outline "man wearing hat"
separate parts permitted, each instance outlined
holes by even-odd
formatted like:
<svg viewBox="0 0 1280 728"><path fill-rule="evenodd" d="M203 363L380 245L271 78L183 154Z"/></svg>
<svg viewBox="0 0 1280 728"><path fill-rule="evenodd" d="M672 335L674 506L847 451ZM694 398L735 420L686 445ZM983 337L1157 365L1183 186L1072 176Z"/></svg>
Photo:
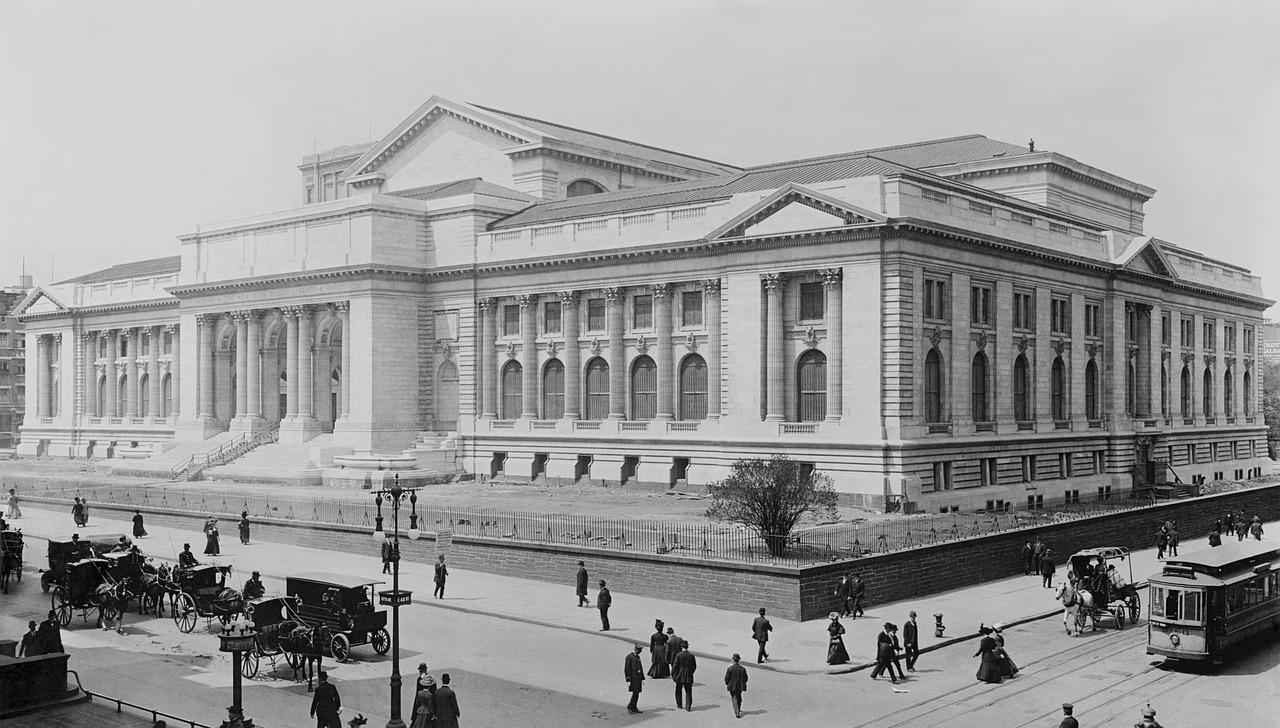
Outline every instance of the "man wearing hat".
<svg viewBox="0 0 1280 728"><path fill-rule="evenodd" d="M895 685L898 678L894 675L892 664L894 657L893 639L891 634L894 624L886 622L883 627L882 631L877 637L876 666L870 674L871 679L877 679L882 672L888 671L891 680Z"/></svg>
<svg viewBox="0 0 1280 728"><path fill-rule="evenodd" d="M918 643L918 626L916 621L917 613L914 611L909 611L909 619L903 626L903 645L906 659L907 671L915 672L914 667L919 654Z"/></svg>
<svg viewBox="0 0 1280 728"><path fill-rule="evenodd" d="M260 598L265 595L265 588L260 579L260 573L256 570L252 572L250 579L245 582L242 592L245 599L248 600Z"/></svg>
<svg viewBox="0 0 1280 728"><path fill-rule="evenodd" d="M317 728L341 728L340 721L341 701L335 686L328 682L328 673L322 670L318 673L319 683L314 693L310 711L311 716L317 719Z"/></svg>
<svg viewBox="0 0 1280 728"><path fill-rule="evenodd" d="M1249 533L1253 536L1255 540L1260 541L1263 531L1262 523L1260 517L1255 515L1249 528Z"/></svg>
<svg viewBox="0 0 1280 728"><path fill-rule="evenodd" d="M1079 723L1073 716L1073 705L1070 703L1063 703L1062 708L1064 716L1059 728L1079 728Z"/></svg>
<svg viewBox="0 0 1280 728"><path fill-rule="evenodd" d="M675 697L677 709L682 707L687 711L692 711L692 689L694 681L694 677L697 667L696 658L689 650L689 641L681 640L680 648L673 667L672 678L675 684Z"/></svg>
<svg viewBox="0 0 1280 728"><path fill-rule="evenodd" d="M611 595L606 585L606 580L599 580L599 590L597 598L597 607L599 611L602 625L601 631L607 631L611 628L608 617L608 611L611 605Z"/></svg>
<svg viewBox="0 0 1280 728"><path fill-rule="evenodd" d="M766 608L760 608L758 617L754 619L752 629L753 637L757 642L759 647L757 661L760 664L768 658L766 647L769 637L769 633L772 629L771 622L766 618Z"/></svg>
<svg viewBox="0 0 1280 728"><path fill-rule="evenodd" d="M578 598L578 607L590 606L588 595L588 573L585 567L585 562L580 560L578 563L579 568L576 575L576 594Z"/></svg>
<svg viewBox="0 0 1280 728"><path fill-rule="evenodd" d="M193 567L199 564L195 556L191 552L191 547L189 543L184 543L183 550L178 556L178 569L185 569Z"/></svg>
<svg viewBox="0 0 1280 728"><path fill-rule="evenodd" d="M725 677L725 683L731 697L731 701L737 718L742 718L742 694L746 689L748 678L747 672L740 662L740 655L736 653L732 657L733 662L727 669Z"/></svg>
<svg viewBox="0 0 1280 728"><path fill-rule="evenodd" d="M637 714L644 712L638 709L638 697L642 690L642 684L645 679L645 674L640 656L644 646L638 643L633 646L633 651L626 656L624 664L624 677L628 685L631 697L627 707L628 713Z"/></svg>

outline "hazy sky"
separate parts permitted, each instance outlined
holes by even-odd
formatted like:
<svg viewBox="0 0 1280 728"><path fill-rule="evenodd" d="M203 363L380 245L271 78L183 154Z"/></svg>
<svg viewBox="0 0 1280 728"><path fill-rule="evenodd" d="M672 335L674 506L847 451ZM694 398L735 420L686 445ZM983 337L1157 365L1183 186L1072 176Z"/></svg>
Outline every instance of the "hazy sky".
<svg viewBox="0 0 1280 728"><path fill-rule="evenodd" d="M313 150L381 137L432 94L491 106L735 164L745 165L972 133L1062 153L1159 190L1147 207L1147 233L1248 268L1264 278L1265 295L1280 299L1280 254L1270 222L1280 198L1280 131L1280 6L1270 2L899 2L722 0L406 2L10 2L0 8L0 123L5 171L0 181L0 285L15 284L22 256L40 284L123 262L178 253L176 237L206 223L294 207L300 200L299 158Z"/></svg>

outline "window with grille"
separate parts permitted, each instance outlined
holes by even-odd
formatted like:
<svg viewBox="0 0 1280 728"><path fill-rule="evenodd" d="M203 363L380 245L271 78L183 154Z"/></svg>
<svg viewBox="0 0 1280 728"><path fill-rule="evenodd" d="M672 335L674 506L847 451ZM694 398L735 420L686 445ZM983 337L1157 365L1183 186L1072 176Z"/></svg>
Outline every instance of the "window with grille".
<svg viewBox="0 0 1280 728"><path fill-rule="evenodd" d="M1034 314L1034 294L1030 292L1014 292L1014 328L1018 330L1033 331L1035 327Z"/></svg>
<svg viewBox="0 0 1280 728"><path fill-rule="evenodd" d="M1066 420L1068 415L1065 365L1061 357L1056 357L1051 368L1051 406L1053 419L1059 421Z"/></svg>
<svg viewBox="0 0 1280 728"><path fill-rule="evenodd" d="M1169 376L1167 367L1162 364L1161 369L1161 388L1160 392L1161 402L1161 414L1165 416L1169 415Z"/></svg>
<svg viewBox="0 0 1280 728"><path fill-rule="evenodd" d="M1254 354L1254 332L1252 328L1243 328L1243 350L1245 354Z"/></svg>
<svg viewBox="0 0 1280 728"><path fill-rule="evenodd" d="M1086 364L1085 377L1085 399L1086 417L1090 420L1096 420L1100 419L1098 404L1098 368L1095 362L1091 360Z"/></svg>
<svg viewBox="0 0 1280 728"><path fill-rule="evenodd" d="M971 324L978 326L990 326L992 322L992 290L990 286L982 285L974 285L971 290Z"/></svg>
<svg viewBox="0 0 1280 728"><path fill-rule="evenodd" d="M1215 325L1206 321L1203 325L1202 347L1207 350L1211 350L1215 348L1216 343L1215 330Z"/></svg>
<svg viewBox="0 0 1280 728"><path fill-rule="evenodd" d="M680 383L680 405L679 418L683 420L701 420L706 418L708 405L707 365L701 356L694 354L685 358L681 363L679 379Z"/></svg>
<svg viewBox="0 0 1280 728"><path fill-rule="evenodd" d="M823 283L800 283L800 317L802 321L819 321L824 319L825 313L825 305Z"/></svg>
<svg viewBox="0 0 1280 728"><path fill-rule="evenodd" d="M1227 369L1224 375L1223 382L1223 414L1227 417L1233 417L1235 413L1233 404L1234 394L1234 384L1231 370Z"/></svg>
<svg viewBox="0 0 1280 728"><path fill-rule="evenodd" d="M596 298L588 299L587 306L587 330L594 332L604 331L606 326L606 308L604 299Z"/></svg>
<svg viewBox="0 0 1280 728"><path fill-rule="evenodd" d="M939 423L943 421L942 399L943 393L943 366L942 357L936 349L931 349L926 356L925 369L925 423Z"/></svg>
<svg viewBox="0 0 1280 728"><path fill-rule="evenodd" d="M1243 376L1243 391L1244 413L1246 417L1253 415L1253 390L1251 372L1246 371Z"/></svg>
<svg viewBox="0 0 1280 728"><path fill-rule="evenodd" d="M564 377L565 372L564 367L559 360L550 360L544 368L542 386L542 418L548 420L559 419L564 416L565 400Z"/></svg>
<svg viewBox="0 0 1280 728"><path fill-rule="evenodd" d="M1031 419L1029 395L1030 384L1029 365L1025 355L1019 355L1015 361L1014 368L1014 416L1016 421L1027 421Z"/></svg>
<svg viewBox="0 0 1280 728"><path fill-rule="evenodd" d="M562 305L558 302L548 302L544 304L543 328L544 333L553 334L559 334L562 330Z"/></svg>
<svg viewBox="0 0 1280 728"><path fill-rule="evenodd" d="M633 297L633 328L637 330L648 329L653 329L653 303L652 296L648 295L642 295Z"/></svg>
<svg viewBox="0 0 1280 728"><path fill-rule="evenodd" d="M1053 298L1051 301L1051 332L1059 334L1070 335L1070 300L1063 298Z"/></svg>
<svg viewBox="0 0 1280 728"><path fill-rule="evenodd" d="M652 420L656 415L657 393L657 370L653 359L647 356L641 356L633 363L631 379L632 396L631 419L636 420Z"/></svg>
<svg viewBox="0 0 1280 728"><path fill-rule="evenodd" d="M979 352L974 357L971 369L971 382L972 386L971 401L972 417L975 422L987 422L991 421L988 405L988 361L985 353Z"/></svg>
<svg viewBox="0 0 1280 728"><path fill-rule="evenodd" d="M502 407L501 418L509 420L520 418L522 412L522 365L516 361L509 361L503 369L501 378L502 396Z"/></svg>
<svg viewBox="0 0 1280 728"><path fill-rule="evenodd" d="M518 335L520 332L520 309L518 305L507 305L503 307L503 336L509 336Z"/></svg>
<svg viewBox="0 0 1280 728"><path fill-rule="evenodd" d="M1202 404L1205 417L1212 417L1214 412L1212 394L1213 377L1211 368L1205 368L1203 376L1203 391Z"/></svg>
<svg viewBox="0 0 1280 728"><path fill-rule="evenodd" d="M1236 348L1236 331L1234 325L1228 324L1224 326L1224 349L1229 352L1234 352Z"/></svg>
<svg viewBox="0 0 1280 728"><path fill-rule="evenodd" d="M938 279L927 279L923 282L925 286L924 297L924 319L943 321L948 319L947 286L945 281Z"/></svg>
<svg viewBox="0 0 1280 728"><path fill-rule="evenodd" d="M688 327L701 326L703 323L703 296L701 291L691 291L682 293L681 304L682 325Z"/></svg>
<svg viewBox="0 0 1280 728"><path fill-rule="evenodd" d="M993 486L998 484L998 470L996 458L987 458L979 461L981 482L981 486Z"/></svg>
<svg viewBox="0 0 1280 728"><path fill-rule="evenodd" d="M951 490L953 486L952 477L952 462L934 462L933 469L934 488L939 491L946 490Z"/></svg>
<svg viewBox="0 0 1280 728"><path fill-rule="evenodd" d="M609 414L610 386L609 379L609 365L604 359L597 357L589 361L586 371L586 395L585 420L602 420L607 418Z"/></svg>
<svg viewBox="0 0 1280 728"><path fill-rule="evenodd" d="M797 405L798 409L797 421L804 422L822 421L826 416L826 356L821 352L811 349L801 357L797 366L797 378L798 390Z"/></svg>
<svg viewBox="0 0 1280 728"><path fill-rule="evenodd" d="M1136 307L1131 306L1126 308L1126 325L1125 329L1127 342L1136 343L1138 339L1138 327L1137 320L1138 316Z"/></svg>
<svg viewBox="0 0 1280 728"><path fill-rule="evenodd" d="M1195 343L1194 332L1194 321L1190 318L1185 317L1180 319L1180 344L1182 348L1194 348Z"/></svg>
<svg viewBox="0 0 1280 728"><path fill-rule="evenodd" d="M1192 414L1192 396L1193 398L1191 373L1189 367L1184 366L1181 373L1180 392L1180 408L1184 417L1190 417Z"/></svg>

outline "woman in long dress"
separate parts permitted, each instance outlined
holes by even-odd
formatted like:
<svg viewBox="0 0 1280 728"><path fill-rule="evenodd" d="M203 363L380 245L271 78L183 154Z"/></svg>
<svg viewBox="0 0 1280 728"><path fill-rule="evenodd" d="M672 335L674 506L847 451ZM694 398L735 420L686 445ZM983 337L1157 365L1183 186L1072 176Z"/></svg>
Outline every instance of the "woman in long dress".
<svg viewBox="0 0 1280 728"><path fill-rule="evenodd" d="M14 488L10 488L8 492L8 506L6 518L12 520L22 518L22 514L18 497Z"/></svg>
<svg viewBox="0 0 1280 728"><path fill-rule="evenodd" d="M413 718L410 728L429 728L435 725L433 694L437 688L433 680L416 693L413 709Z"/></svg>
<svg viewBox="0 0 1280 728"><path fill-rule="evenodd" d="M998 646L997 659L1002 678L1011 678L1016 676L1018 672L1018 668L1005 651L1005 639L1002 631L1003 627L1002 623L997 623L992 627L993 632L992 637L996 642Z"/></svg>
<svg viewBox="0 0 1280 728"><path fill-rule="evenodd" d="M832 665L849 663L849 656L844 645L842 636L846 630L840 622L838 613L832 612L829 616L831 620L828 630L830 636L827 663Z"/></svg>
<svg viewBox="0 0 1280 728"><path fill-rule="evenodd" d="M132 518L133 528L133 534L134 538L141 538L147 536L147 533L144 527L144 518L140 512L140 509L135 509L135 513Z"/></svg>
<svg viewBox="0 0 1280 728"><path fill-rule="evenodd" d="M664 622L660 620L655 620L655 633L650 637L651 666L647 673L650 678L666 678L670 676L670 666L666 651L668 639L664 631Z"/></svg>
<svg viewBox="0 0 1280 728"><path fill-rule="evenodd" d="M247 511L242 511L239 523L239 534L242 545L248 545L250 540L250 523Z"/></svg>
<svg viewBox="0 0 1280 728"><path fill-rule="evenodd" d="M85 507L82 501L79 497L76 497L71 511L76 527L82 527L86 524L85 511Z"/></svg>
<svg viewBox="0 0 1280 728"><path fill-rule="evenodd" d="M979 650L974 656L981 656L981 662L975 678L987 683L1001 683L1002 679L998 662L997 655L999 648L997 641L990 636L992 632L991 628L982 626L979 631L983 636L981 640Z"/></svg>
<svg viewBox="0 0 1280 728"><path fill-rule="evenodd" d="M207 541L206 548L204 552L207 555L220 555L219 539L219 535L216 518L211 518L206 524L206 531Z"/></svg>

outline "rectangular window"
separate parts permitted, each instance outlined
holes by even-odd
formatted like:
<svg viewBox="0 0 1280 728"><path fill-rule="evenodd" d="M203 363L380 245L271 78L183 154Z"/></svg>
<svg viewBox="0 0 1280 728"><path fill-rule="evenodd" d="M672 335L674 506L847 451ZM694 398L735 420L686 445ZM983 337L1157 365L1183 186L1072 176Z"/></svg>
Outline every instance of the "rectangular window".
<svg viewBox="0 0 1280 728"><path fill-rule="evenodd" d="M562 330L562 308L560 302L548 302L544 304L544 333L553 334L559 334Z"/></svg>
<svg viewBox="0 0 1280 728"><path fill-rule="evenodd" d="M1063 298L1053 298L1051 301L1051 333L1070 335L1070 303L1069 299Z"/></svg>
<svg viewBox="0 0 1280 728"><path fill-rule="evenodd" d="M1137 311L1136 307L1128 306L1126 308L1126 327L1125 325L1126 340L1131 343L1136 343L1138 338L1138 333Z"/></svg>
<svg viewBox="0 0 1280 728"><path fill-rule="evenodd" d="M1188 317L1184 317L1180 319L1180 346L1183 348L1194 348L1195 343L1194 330L1194 320Z"/></svg>
<svg viewBox="0 0 1280 728"><path fill-rule="evenodd" d="M945 204L949 202L949 195L930 189L922 189L922 197L926 200Z"/></svg>
<svg viewBox="0 0 1280 728"><path fill-rule="evenodd" d="M1169 314L1162 314L1161 323L1161 342L1163 346L1170 346L1171 342L1171 322Z"/></svg>
<svg viewBox="0 0 1280 728"><path fill-rule="evenodd" d="M1094 303L1085 303L1085 336L1097 338L1101 336L1100 331L1100 304Z"/></svg>
<svg viewBox="0 0 1280 728"><path fill-rule="evenodd" d="M1050 231L1055 233L1062 234L1069 234L1070 230L1067 226L1058 223L1050 222L1049 227Z"/></svg>
<svg viewBox="0 0 1280 728"><path fill-rule="evenodd" d="M969 201L968 204L970 210L975 213L989 216L993 214L993 210L992 206L984 203L973 201Z"/></svg>
<svg viewBox="0 0 1280 728"><path fill-rule="evenodd" d="M1212 350L1216 347L1215 327L1215 323L1205 322L1202 328L1203 335L1202 338L1202 347L1206 350Z"/></svg>
<svg viewBox="0 0 1280 728"><path fill-rule="evenodd" d="M1247 327L1243 329L1243 352L1246 354L1254 354L1254 332L1252 328Z"/></svg>
<svg viewBox="0 0 1280 728"><path fill-rule="evenodd" d="M1224 327L1224 347L1227 352L1234 352L1236 349L1236 345L1235 326L1231 324L1226 324Z"/></svg>
<svg viewBox="0 0 1280 728"><path fill-rule="evenodd" d="M1060 469L1061 477L1066 478L1073 477L1073 456L1069 453L1064 453L1060 455Z"/></svg>
<svg viewBox="0 0 1280 728"><path fill-rule="evenodd" d="M976 285L972 287L971 308L971 324L979 326L990 326L992 322L992 290L990 286L984 285Z"/></svg>
<svg viewBox="0 0 1280 728"><path fill-rule="evenodd" d="M606 324L606 314L605 299L594 298L587 301L587 331L604 331Z"/></svg>
<svg viewBox="0 0 1280 728"><path fill-rule="evenodd" d="M1011 215L1013 221L1030 226L1034 226L1034 218L1031 216L1016 212L1012 212Z"/></svg>
<svg viewBox="0 0 1280 728"><path fill-rule="evenodd" d="M997 458L987 458L979 461L980 469L981 485L986 486L993 486L998 484Z"/></svg>
<svg viewBox="0 0 1280 728"><path fill-rule="evenodd" d="M952 490L952 462L936 462L933 464L934 484L935 491Z"/></svg>
<svg viewBox="0 0 1280 728"><path fill-rule="evenodd" d="M1023 482L1031 482L1037 479L1036 468L1036 455L1025 455L1021 457L1022 477Z"/></svg>
<svg viewBox="0 0 1280 728"><path fill-rule="evenodd" d="M936 279L925 279L924 312L925 319L946 321L948 317L947 292L947 285L945 281Z"/></svg>
<svg viewBox="0 0 1280 728"><path fill-rule="evenodd" d="M633 297L633 329L649 329L653 328L653 307L652 296L648 295L642 295Z"/></svg>
<svg viewBox="0 0 1280 728"><path fill-rule="evenodd" d="M800 320L805 321L819 321L824 319L825 313L825 306L823 284L817 282L813 283L800 283Z"/></svg>
<svg viewBox="0 0 1280 728"><path fill-rule="evenodd" d="M1014 329L1033 331L1035 327L1034 322L1034 294L1030 292L1014 292Z"/></svg>
<svg viewBox="0 0 1280 728"><path fill-rule="evenodd" d="M691 291L682 293L682 325L688 327L701 326L703 323L703 296L701 291Z"/></svg>
<svg viewBox="0 0 1280 728"><path fill-rule="evenodd" d="M507 305L503 307L503 336L509 336L518 335L520 332L520 307L517 305Z"/></svg>
<svg viewBox="0 0 1280 728"><path fill-rule="evenodd" d="M1064 500L1067 505L1078 504L1080 502L1078 489L1064 491Z"/></svg>

